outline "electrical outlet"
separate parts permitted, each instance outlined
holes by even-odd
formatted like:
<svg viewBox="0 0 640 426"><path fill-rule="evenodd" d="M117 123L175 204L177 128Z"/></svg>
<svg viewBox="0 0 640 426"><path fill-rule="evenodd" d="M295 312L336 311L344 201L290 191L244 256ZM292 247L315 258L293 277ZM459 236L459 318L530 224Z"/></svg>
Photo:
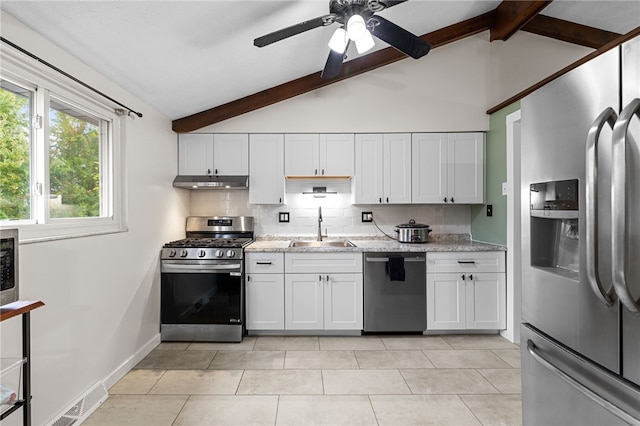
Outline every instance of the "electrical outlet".
<svg viewBox="0 0 640 426"><path fill-rule="evenodd" d="M279 212L279 223L289 223L289 212Z"/></svg>
<svg viewBox="0 0 640 426"><path fill-rule="evenodd" d="M493 206L490 204L489 203L486 207L487 210L486 211L487 216L490 217L493 215Z"/></svg>
<svg viewBox="0 0 640 426"><path fill-rule="evenodd" d="M361 221L364 222L372 222L373 220L373 213L371 212L362 212Z"/></svg>

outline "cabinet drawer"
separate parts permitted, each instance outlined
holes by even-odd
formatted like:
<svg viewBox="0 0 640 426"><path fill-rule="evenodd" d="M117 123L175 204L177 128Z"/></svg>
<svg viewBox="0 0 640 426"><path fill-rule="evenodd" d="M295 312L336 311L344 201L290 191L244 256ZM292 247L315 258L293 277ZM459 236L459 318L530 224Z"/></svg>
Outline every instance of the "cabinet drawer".
<svg viewBox="0 0 640 426"><path fill-rule="evenodd" d="M250 274L263 273L284 273L284 253L257 252L255 253L246 253L245 266L246 272Z"/></svg>
<svg viewBox="0 0 640 426"><path fill-rule="evenodd" d="M362 273L362 253L337 253L285 253L285 270L287 274L292 273Z"/></svg>
<svg viewBox="0 0 640 426"><path fill-rule="evenodd" d="M505 253L500 250L495 252L431 252L427 253L427 273L446 273L469 272L505 272Z"/></svg>

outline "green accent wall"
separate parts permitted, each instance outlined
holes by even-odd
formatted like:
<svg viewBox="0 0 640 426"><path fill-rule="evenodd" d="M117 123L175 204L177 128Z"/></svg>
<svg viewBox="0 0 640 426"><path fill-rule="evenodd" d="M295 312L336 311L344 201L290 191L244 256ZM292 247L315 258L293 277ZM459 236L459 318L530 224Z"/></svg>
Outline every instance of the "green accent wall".
<svg viewBox="0 0 640 426"><path fill-rule="evenodd" d="M502 195L502 183L507 181L506 136L506 116L520 109L520 102L515 103L496 112L490 116L490 129L486 136L485 153L485 205L472 205L471 210L471 232L473 240L493 243L503 245L507 244L507 197ZM486 213L486 204L491 204L493 208L493 216L488 217Z"/></svg>

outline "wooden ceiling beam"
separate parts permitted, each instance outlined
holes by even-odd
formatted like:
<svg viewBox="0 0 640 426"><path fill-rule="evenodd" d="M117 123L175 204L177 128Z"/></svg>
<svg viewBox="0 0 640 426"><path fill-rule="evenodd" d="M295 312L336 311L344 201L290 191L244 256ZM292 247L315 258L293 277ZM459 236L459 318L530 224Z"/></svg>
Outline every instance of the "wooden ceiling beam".
<svg viewBox="0 0 640 426"><path fill-rule="evenodd" d="M507 40L542 11L551 1L543 0L523 1L505 0L495 9L496 15L496 21L490 32L490 41L500 40L505 41Z"/></svg>
<svg viewBox="0 0 640 426"><path fill-rule="evenodd" d="M285 100L329 85L403 59L408 58L408 56L392 47L389 47L355 59L343 64L340 74L335 78L328 80L321 79L319 72L305 76L233 101L189 116L174 120L172 124L173 131L180 133L190 132ZM432 32L421 36L422 39L428 42L435 48L474 35L491 28L495 22L495 10Z"/></svg>
<svg viewBox="0 0 640 426"><path fill-rule="evenodd" d="M579 24L564 20L543 15L538 15L521 28L524 31L583 46L595 49L598 49L621 36L621 34L607 31L592 27Z"/></svg>

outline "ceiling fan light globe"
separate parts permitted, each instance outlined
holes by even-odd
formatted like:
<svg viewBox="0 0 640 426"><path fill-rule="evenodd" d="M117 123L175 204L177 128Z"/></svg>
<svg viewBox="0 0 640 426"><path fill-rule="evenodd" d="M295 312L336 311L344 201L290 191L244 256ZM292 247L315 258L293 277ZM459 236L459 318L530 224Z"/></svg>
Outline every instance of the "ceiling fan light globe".
<svg viewBox="0 0 640 426"><path fill-rule="evenodd" d="M333 34L328 44L329 47L334 51L338 53L344 53L346 49L349 39L346 31L342 28L338 28Z"/></svg>
<svg viewBox="0 0 640 426"><path fill-rule="evenodd" d="M353 14L349 19L347 23L347 33L350 39L354 41L357 41L366 36L368 32L363 17L357 14Z"/></svg>
<svg viewBox="0 0 640 426"><path fill-rule="evenodd" d="M375 43L373 38L371 34L367 31L364 37L361 38L355 41L357 51L360 55L368 51L374 47Z"/></svg>

